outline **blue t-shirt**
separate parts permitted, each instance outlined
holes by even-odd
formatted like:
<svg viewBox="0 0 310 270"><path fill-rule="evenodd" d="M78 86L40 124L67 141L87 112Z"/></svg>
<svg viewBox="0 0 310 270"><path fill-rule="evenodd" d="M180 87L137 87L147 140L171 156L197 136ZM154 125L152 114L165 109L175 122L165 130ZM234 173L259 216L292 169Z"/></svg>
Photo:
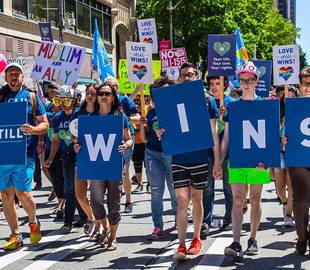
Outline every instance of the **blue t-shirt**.
<svg viewBox="0 0 310 270"><path fill-rule="evenodd" d="M74 112L72 116L72 120L76 119L76 117L77 119L79 115L83 115L88 116L95 115L95 112L89 112L85 109L81 108L79 108L75 111Z"/></svg>
<svg viewBox="0 0 310 270"><path fill-rule="evenodd" d="M34 121L32 113L32 107L30 93L28 90L24 89L17 92L12 92L10 91L6 96L4 102L27 102L27 106L28 120L27 124L32 125L34 125ZM36 148L38 140L38 136L34 135L30 136L27 136L27 156L32 157L34 157L36 153ZM36 112L36 116L42 116L46 114L46 112L44 106L36 94L36 105L37 103Z"/></svg>
<svg viewBox="0 0 310 270"><path fill-rule="evenodd" d="M175 164L193 164L208 163L209 155L208 151L210 150L208 149L205 149L201 150L192 152L175 155L172 156L172 163ZM206 104L208 108L209 114L209 118L214 120L217 116L218 112L216 103L214 98L210 96L209 96L207 97L206 98Z"/></svg>
<svg viewBox="0 0 310 270"><path fill-rule="evenodd" d="M129 128L130 124L128 117L123 113L121 112L115 112L111 111L106 115L122 115L124 119L124 123L123 128L126 129L124 128ZM99 116L103 116L105 115L100 115L99 112L95 112L91 114L94 115Z"/></svg>
<svg viewBox="0 0 310 270"><path fill-rule="evenodd" d="M120 95L118 95L119 100L121 104L121 109L124 114L130 119L130 116L134 114L138 114L139 113L136 107L136 105L132 99L126 96ZM133 141L134 141L134 126L129 122L130 133Z"/></svg>
<svg viewBox="0 0 310 270"><path fill-rule="evenodd" d="M71 121L72 121L72 117L74 112L72 114L68 115L65 114L64 111L59 111L61 112L56 113L53 120L53 125L54 133L58 133L60 142L59 147L62 152L72 152L73 150L72 136L69 130L69 126Z"/></svg>
<svg viewBox="0 0 310 270"><path fill-rule="evenodd" d="M161 142L159 141L157 137L156 132L159 129L157 115L155 110L153 107L148 113L146 117L147 121L147 126L146 141L147 139L146 148L147 148L154 151L161 152L163 151Z"/></svg>

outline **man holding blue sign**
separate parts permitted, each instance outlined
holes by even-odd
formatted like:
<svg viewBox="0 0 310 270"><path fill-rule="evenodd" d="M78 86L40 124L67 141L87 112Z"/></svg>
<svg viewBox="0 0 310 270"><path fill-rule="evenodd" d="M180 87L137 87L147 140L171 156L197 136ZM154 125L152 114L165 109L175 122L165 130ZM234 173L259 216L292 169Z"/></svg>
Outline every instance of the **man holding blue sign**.
<svg viewBox="0 0 310 270"><path fill-rule="evenodd" d="M36 217L36 206L33 198L30 192L32 188L32 179L35 165L36 139L35 135L40 135L45 133L48 127L48 122L43 105L37 96L29 91L22 88L24 75L22 66L17 63L10 63L5 69L5 78L7 85L1 89L0 98L0 102L27 102L28 123L24 124L20 128L24 135L28 135L27 140L27 157L25 165L0 165L0 187L3 204L4 214L12 232L7 243L3 246L4 250L15 250L23 245L23 238L19 231L18 220L14 200L15 192L24 207L29 219L30 235L30 242L33 244L38 243L41 239L40 223Z"/></svg>
<svg viewBox="0 0 310 270"><path fill-rule="evenodd" d="M203 205L202 201L203 191L206 188L208 176L208 149L200 148L204 150L181 152L181 147L175 151L182 154L173 154L172 161L172 167L173 181L178 203L177 214L177 226L178 230L179 246L174 256L175 260L185 260L188 253L191 254L196 254L200 253L202 249L202 245L200 237L200 232L202 224L203 214ZM215 101L211 96L206 99L208 108L211 128L212 132L209 137L213 138L214 142L214 154L215 162L213 172L215 178L220 178L222 172L219 157L219 142L215 127L215 118L217 113ZM198 71L193 63L184 63L180 70L179 82L183 83L192 82L199 79ZM193 209L192 213L194 226L194 232L193 239L188 250L185 245L186 232L188 219L187 211L190 201L192 201ZM177 105L178 115L182 133L187 133L190 131L184 103ZM163 134L164 130L162 129L157 132L159 137ZM183 149L189 145L182 145ZM201 98L205 98L203 94Z"/></svg>
<svg viewBox="0 0 310 270"><path fill-rule="evenodd" d="M263 184L269 183L269 172L265 170L263 164L259 164L258 168L251 168L247 169L243 168L229 168L229 182L231 185L233 196L232 221L233 233L234 240L232 244L225 248L225 256L228 256L238 260L243 258L243 252L240 243L240 236L243 219L243 209L248 189L247 186L250 185L251 220L251 232L247 250L245 251L247 255L253 255L258 253L258 248L256 239L256 234L260 224L261 210L260 206L261 200L261 195ZM255 89L258 83L258 75L255 65L250 61L235 72L237 73L242 91L242 96L235 102L252 101L262 99L255 95ZM225 129L221 147L221 156L222 160L226 156L228 148L228 136L229 132L228 115L224 117L225 125Z"/></svg>

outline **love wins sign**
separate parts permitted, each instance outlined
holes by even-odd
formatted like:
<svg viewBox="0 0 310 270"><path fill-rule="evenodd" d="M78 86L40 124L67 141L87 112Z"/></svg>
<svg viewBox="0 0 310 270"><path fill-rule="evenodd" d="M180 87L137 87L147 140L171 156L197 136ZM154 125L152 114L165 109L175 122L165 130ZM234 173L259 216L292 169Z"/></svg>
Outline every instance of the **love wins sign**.
<svg viewBox="0 0 310 270"><path fill-rule="evenodd" d="M235 35L208 35L208 74L211 76L225 76L234 75L235 71L236 61L236 39Z"/></svg>

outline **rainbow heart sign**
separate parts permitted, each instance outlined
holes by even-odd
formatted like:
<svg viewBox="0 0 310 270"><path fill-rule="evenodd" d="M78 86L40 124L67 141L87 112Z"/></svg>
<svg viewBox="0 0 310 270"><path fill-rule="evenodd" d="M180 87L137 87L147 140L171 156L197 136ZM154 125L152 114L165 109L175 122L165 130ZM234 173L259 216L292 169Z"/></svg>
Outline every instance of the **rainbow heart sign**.
<svg viewBox="0 0 310 270"><path fill-rule="evenodd" d="M138 66L140 65L134 65L132 69L133 73L141 80L145 75L147 73L147 69L144 65Z"/></svg>
<svg viewBox="0 0 310 270"><path fill-rule="evenodd" d="M276 86L294 84L299 84L299 74L300 70L299 57L299 45L286 45L282 46L273 46L273 84Z"/></svg>
<svg viewBox="0 0 310 270"><path fill-rule="evenodd" d="M145 43L153 43L153 39L150 37L146 38L144 38L143 41Z"/></svg>
<svg viewBox="0 0 310 270"><path fill-rule="evenodd" d="M279 72L279 76L286 80L286 81L293 75L294 71L293 67L289 66L290 67L280 67Z"/></svg>

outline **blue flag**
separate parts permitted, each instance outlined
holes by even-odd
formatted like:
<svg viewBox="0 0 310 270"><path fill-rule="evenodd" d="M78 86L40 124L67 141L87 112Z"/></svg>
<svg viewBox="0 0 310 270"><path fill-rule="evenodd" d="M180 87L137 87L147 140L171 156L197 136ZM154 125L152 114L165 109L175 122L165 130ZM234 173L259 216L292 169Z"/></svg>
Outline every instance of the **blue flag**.
<svg viewBox="0 0 310 270"><path fill-rule="evenodd" d="M247 50L245 47L240 30L240 28L238 27L235 32L236 38L236 69L238 69L243 65L249 60L249 56L248 55Z"/></svg>
<svg viewBox="0 0 310 270"><path fill-rule="evenodd" d="M98 26L97 23L97 19L95 19L94 26L93 40L92 53L92 65L95 70L99 71L101 80L104 81L109 75L113 77L115 77L115 75L112 68L106 51L104 45L104 43L99 32Z"/></svg>

